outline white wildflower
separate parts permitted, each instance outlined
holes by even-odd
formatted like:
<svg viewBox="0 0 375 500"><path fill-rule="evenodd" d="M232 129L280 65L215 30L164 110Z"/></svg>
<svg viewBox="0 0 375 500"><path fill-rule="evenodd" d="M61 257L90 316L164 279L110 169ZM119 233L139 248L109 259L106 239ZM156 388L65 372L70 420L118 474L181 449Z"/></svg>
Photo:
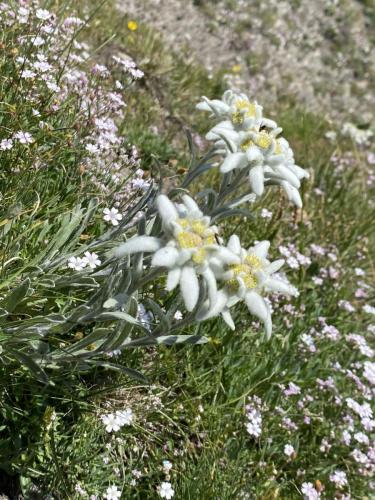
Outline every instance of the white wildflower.
<svg viewBox="0 0 375 500"><path fill-rule="evenodd" d="M12 139L2 139L0 143L0 150L4 150L3 151L12 149L13 145L13 143Z"/></svg>
<svg viewBox="0 0 375 500"><path fill-rule="evenodd" d="M272 218L272 212L265 208L264 207L261 211L260 216L263 218L270 218L268 219Z"/></svg>
<svg viewBox="0 0 375 500"><path fill-rule="evenodd" d="M119 213L118 209L113 207L114 208L108 209L110 208L105 208L103 211L104 214L103 219L108 222L110 222L113 226L117 226L118 225L120 220L122 220L122 214Z"/></svg>
<svg viewBox="0 0 375 500"><path fill-rule="evenodd" d="M182 320L183 319L183 315L181 311L179 310L177 310L174 315L174 319L178 321Z"/></svg>
<svg viewBox="0 0 375 500"><path fill-rule="evenodd" d="M121 426L125 425L129 425L133 422L133 418L134 418L132 410L130 408L126 408L128 409L116 411L116 416Z"/></svg>
<svg viewBox="0 0 375 500"><path fill-rule="evenodd" d="M364 362L364 369L363 376L373 385L375 385L375 362L371 362L368 361Z"/></svg>
<svg viewBox="0 0 375 500"><path fill-rule="evenodd" d="M369 314L375 315L375 307L368 304L365 304L362 308L364 312L368 313Z"/></svg>
<svg viewBox="0 0 375 500"><path fill-rule="evenodd" d="M293 454L295 454L295 450L293 446L289 444L286 444L284 447L284 454L289 457L292 457Z"/></svg>
<svg viewBox="0 0 375 500"><path fill-rule="evenodd" d="M101 265L101 261L96 253L91 253L88 251L86 251L82 260L84 260L88 266L92 269L94 269L98 266Z"/></svg>
<svg viewBox="0 0 375 500"><path fill-rule="evenodd" d="M48 20L52 15L48 10L44 9L37 9L35 14L38 19L43 20Z"/></svg>
<svg viewBox="0 0 375 500"><path fill-rule="evenodd" d="M159 487L159 493L160 497L169 500L174 496L175 492L172 487L171 483L167 482L162 482L160 486Z"/></svg>
<svg viewBox="0 0 375 500"><path fill-rule="evenodd" d="M68 267L74 270L79 271L80 271L85 268L87 264L87 260L84 259L79 257L73 257L75 256L68 258Z"/></svg>
<svg viewBox="0 0 375 500"><path fill-rule="evenodd" d="M361 145L365 145L373 135L373 132L370 130L366 130L360 129L350 122L347 122L343 124L342 130L342 134L351 138L356 144Z"/></svg>
<svg viewBox="0 0 375 500"><path fill-rule="evenodd" d="M304 500L318 500L320 497L320 493L315 489L313 484L309 482L306 482L302 484L301 491L304 497Z"/></svg>
<svg viewBox="0 0 375 500"><path fill-rule="evenodd" d="M104 415L100 418L105 426L106 431L110 433L113 432L117 432L121 427L121 421L116 414L111 413L109 414Z"/></svg>
<svg viewBox="0 0 375 500"><path fill-rule="evenodd" d="M21 144L30 144L34 142L34 140L31 134L27 132L19 131L14 134L13 138L18 140Z"/></svg>
<svg viewBox="0 0 375 500"><path fill-rule="evenodd" d="M172 464L169 460L163 460L163 470L165 473L169 473L169 472L172 468L173 465Z"/></svg>
<svg viewBox="0 0 375 500"><path fill-rule="evenodd" d="M118 490L117 486L109 486L107 489L105 495L104 493L104 498L107 500L117 500L121 498L121 491Z"/></svg>
<svg viewBox="0 0 375 500"><path fill-rule="evenodd" d="M353 436L356 441L361 444L369 445L369 440L368 435L362 432L358 432L353 435L355 436Z"/></svg>
<svg viewBox="0 0 375 500"><path fill-rule="evenodd" d="M35 77L36 75L36 73L35 72L31 70L26 69L22 71L20 77L26 79L31 79Z"/></svg>
<svg viewBox="0 0 375 500"><path fill-rule="evenodd" d="M343 471L337 470L329 476L330 481L334 483L338 488L341 488L348 484L346 473Z"/></svg>

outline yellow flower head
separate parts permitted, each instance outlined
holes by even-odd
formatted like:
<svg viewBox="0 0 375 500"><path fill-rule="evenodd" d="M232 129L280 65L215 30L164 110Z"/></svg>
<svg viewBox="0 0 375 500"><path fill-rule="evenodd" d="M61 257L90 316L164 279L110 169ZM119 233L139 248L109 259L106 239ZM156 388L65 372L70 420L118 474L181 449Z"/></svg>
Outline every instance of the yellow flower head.
<svg viewBox="0 0 375 500"><path fill-rule="evenodd" d="M227 280L226 284L230 288L235 291L239 288L239 283L238 278L240 278L247 289L253 289L257 287L258 283L257 278L255 274L262 266L261 260L257 256L253 254L248 254L244 259L243 263L239 264L233 264L228 266L233 275L231 279Z"/></svg>
<svg viewBox="0 0 375 500"><path fill-rule="evenodd" d="M130 20L127 25L128 29L131 31L136 31L138 27L138 25L136 21L132 20Z"/></svg>
<svg viewBox="0 0 375 500"><path fill-rule="evenodd" d="M241 70L241 66L240 64L236 64L232 66L232 72L235 73L239 73Z"/></svg>
<svg viewBox="0 0 375 500"><path fill-rule="evenodd" d="M199 220L191 220L182 218L177 220L178 224L183 228L183 231L179 232L176 237L178 244L181 249L195 249L191 259L197 264L202 264L206 258L207 254L205 246L216 244L215 235L203 221Z"/></svg>
<svg viewBox="0 0 375 500"><path fill-rule="evenodd" d="M235 107L236 111L232 113L231 118L233 123L238 124L242 124L245 118L254 118L256 114L256 108L254 103L250 102L245 99L237 99L235 103Z"/></svg>

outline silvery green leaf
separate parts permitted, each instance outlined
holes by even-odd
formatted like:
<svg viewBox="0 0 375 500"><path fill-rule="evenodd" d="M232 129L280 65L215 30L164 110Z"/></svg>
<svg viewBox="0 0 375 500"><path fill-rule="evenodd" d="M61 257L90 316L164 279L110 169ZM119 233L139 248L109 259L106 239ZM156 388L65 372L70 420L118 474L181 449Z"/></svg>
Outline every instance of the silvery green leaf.
<svg viewBox="0 0 375 500"><path fill-rule="evenodd" d="M39 279L38 282L38 286L39 286L47 288L55 288L55 280L50 278L44 277L43 279Z"/></svg>
<svg viewBox="0 0 375 500"><path fill-rule="evenodd" d="M130 335L134 326L130 323L125 321L118 321L115 328L115 334L110 337L102 346L102 351L110 352L121 348L127 339ZM128 306L127 311L132 317L136 317L138 312L138 305L137 300L133 297L131 297Z"/></svg>
<svg viewBox="0 0 375 500"><path fill-rule="evenodd" d="M95 367L99 366L100 367L105 368L123 373L134 379L146 384L150 384L149 383L148 379L140 372L134 369L123 366L122 365L108 362L93 360L89 360L86 362L95 366Z"/></svg>
<svg viewBox="0 0 375 500"><path fill-rule="evenodd" d="M211 212L213 211L216 206L217 202L218 196L217 192L213 189L211 187L200 192L196 195L196 198L202 198L202 197L207 199L206 206L206 212L210 213Z"/></svg>
<svg viewBox="0 0 375 500"><path fill-rule="evenodd" d="M30 279L26 278L23 282L11 291L10 294L3 299L0 304L2 308L6 309L10 313L14 311L19 303L27 296L30 291Z"/></svg>
<svg viewBox="0 0 375 500"><path fill-rule="evenodd" d="M7 348L7 354L9 354L19 361L19 363L30 371L36 379L45 384L49 381L47 374L45 372L34 359L30 356L17 349Z"/></svg>
<svg viewBox="0 0 375 500"><path fill-rule="evenodd" d="M55 286L58 290L58 288L72 287L77 288L75 287L82 288L98 288L99 286L98 282L94 278L90 276L84 275L80 275L77 273L76 273L62 277L55 281Z"/></svg>
<svg viewBox="0 0 375 500"><path fill-rule="evenodd" d="M241 216L245 217L252 218L254 217L253 213L245 209L234 208L234 209L225 208L222 208L215 210L213 214L212 215L212 220L218 221L217 220L229 217L237 216Z"/></svg>
<svg viewBox="0 0 375 500"><path fill-rule="evenodd" d="M72 345L66 348L59 356L64 357L65 353L70 355L77 354L82 351L88 346L97 342L105 340L113 331L113 329L105 328L96 328L93 332L83 338Z"/></svg>
<svg viewBox="0 0 375 500"><path fill-rule="evenodd" d="M185 179L182 185L183 188L187 188L191 183L192 181L205 172L215 167L217 165L214 163L206 163L202 165L201 165L197 168L191 171Z"/></svg>
<svg viewBox="0 0 375 500"><path fill-rule="evenodd" d="M150 309L154 316L159 319L160 323L160 327L165 331L168 332L170 329L171 324L169 319L166 314L162 309L156 302L149 298L147 298L144 302L148 309Z"/></svg>
<svg viewBox="0 0 375 500"><path fill-rule="evenodd" d="M92 319L96 321L109 321L120 320L125 321L134 325L143 328L141 329L145 329L141 322L140 323L137 319L130 315L124 312L118 311L107 311L109 312L105 312L101 313L93 318Z"/></svg>
<svg viewBox="0 0 375 500"><path fill-rule="evenodd" d="M136 339L124 344L124 348L145 346L158 345L191 344L203 344L208 342L207 338L203 336L189 335L167 335L169 336L149 337L145 337L138 339Z"/></svg>
<svg viewBox="0 0 375 500"><path fill-rule="evenodd" d="M254 193L250 193L231 201L233 202L228 203L228 208L233 208L244 203L250 202L251 203L255 202L256 198L256 196Z"/></svg>
<svg viewBox="0 0 375 500"><path fill-rule="evenodd" d="M185 128L185 133L187 137L188 145L191 158L189 168L194 165L196 157L195 147L191 133L189 129Z"/></svg>

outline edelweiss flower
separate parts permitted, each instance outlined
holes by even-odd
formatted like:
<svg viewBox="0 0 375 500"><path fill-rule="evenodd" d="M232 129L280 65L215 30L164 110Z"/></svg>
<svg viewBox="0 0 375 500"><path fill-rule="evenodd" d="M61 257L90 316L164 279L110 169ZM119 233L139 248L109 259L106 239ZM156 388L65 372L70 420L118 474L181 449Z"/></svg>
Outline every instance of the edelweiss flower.
<svg viewBox="0 0 375 500"><path fill-rule="evenodd" d="M220 168L221 173L227 173L233 170L248 169L250 185L253 192L259 197L263 194L265 185L278 184L282 186L286 193L289 200L300 207L302 203L298 190L301 184L300 179L308 177L308 173L303 169L295 164L293 153L287 141L283 138L276 137L283 130L278 127L268 130L257 128L239 132L226 128L221 123L210 131L206 138L210 140L215 140L218 152L225 154L225 158Z"/></svg>
<svg viewBox="0 0 375 500"><path fill-rule="evenodd" d="M248 169L249 179L252 191L259 197L263 194L265 185L279 184L283 187L289 200L293 202L296 206L301 207L302 203L298 190L302 178L308 177L308 173L302 168L295 164L293 153L286 139L277 137L282 130L275 122L262 116L262 108L258 104L250 102L246 96L228 91L224 95L222 101L216 100L211 101L207 100L198 104L198 109L211 110L217 117L226 117L230 118L219 123L210 130L206 136L207 140L214 141L217 153L226 156L219 170L224 174L234 170Z"/></svg>
<svg viewBox="0 0 375 500"><path fill-rule="evenodd" d="M166 289L170 291L174 289L179 285L185 305L188 311L192 311L197 304L200 290L198 275L203 278L207 286L210 305L215 303L217 288L215 276L211 268L210 262L215 256L215 262L233 264L239 262L239 258L227 249L218 245L215 237L218 227L210 225L210 217L204 216L193 199L185 194L182 198L184 204L174 204L164 195L159 195L156 204L162 221L163 237L159 238L148 236L139 236L131 239L116 250L115 254L118 258L128 254L143 252L155 252L151 263L152 267L164 267L168 269Z"/></svg>
<svg viewBox="0 0 375 500"><path fill-rule="evenodd" d="M239 263L229 264L220 269L220 262L215 267L215 260L212 261L212 265L216 272L216 277L225 283L225 287L217 292L216 301L212 307L205 303L197 316L197 320L204 320L221 314L231 329L236 329L228 309L241 300L244 300L251 314L255 315L264 323L267 338L271 336L272 329L271 310L261 294L263 291L270 292L279 292L291 295L297 295L297 290L289 284L272 276L285 263L282 258L271 263L266 258L270 244L268 241L263 241L246 250L241 247L240 240L236 235L231 235L227 246L228 250L239 258Z"/></svg>
<svg viewBox="0 0 375 500"><path fill-rule="evenodd" d="M210 100L204 97L202 102L198 103L197 109L211 112L213 116L221 118L228 118L233 125L246 128L256 125L262 125L262 114L263 108L255 101L250 101L246 95L241 93L236 93L228 89L223 95L222 100L214 99L215 100Z"/></svg>

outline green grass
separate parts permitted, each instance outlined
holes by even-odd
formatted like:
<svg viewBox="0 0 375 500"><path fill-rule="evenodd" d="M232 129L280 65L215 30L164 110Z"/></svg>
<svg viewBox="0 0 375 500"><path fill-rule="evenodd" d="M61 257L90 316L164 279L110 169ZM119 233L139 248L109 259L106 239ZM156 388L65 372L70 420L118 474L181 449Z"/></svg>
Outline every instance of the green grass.
<svg viewBox="0 0 375 500"><path fill-rule="evenodd" d="M77 483L89 494L102 495L111 483L122 489L122 498L157 498L157 486L165 479L161 462L167 458L174 464L169 477L178 499L229 500L234 498L285 499L301 498L300 489L304 481L325 485L325 498L334 498L335 489L327 478L336 468L347 472L352 498L370 497L368 480L359 475L347 448L340 444L338 435L330 436L341 426L347 396L360 400L360 393L344 374L331 368L338 361L344 369L364 359L343 337L350 332L365 334L371 316L361 311L361 300L352 298L357 287L354 267L364 268L368 284L374 278L373 237L374 208L366 181L366 153L342 138L334 147L324 136L329 127L320 117L305 112L286 97L273 112L294 150L298 164L311 170L311 179L304 184L304 211L292 209L278 193L269 193L254 210L254 220L229 220L223 230L230 235L235 227L246 244L266 238L272 241L273 257L277 258L277 245L295 244L301 253L308 254L310 243L337 248L338 263L327 257L313 257L311 266L288 272L288 279L300 289L300 296L291 302L297 311L289 327L284 322L283 301L275 308L273 337L266 343L244 307L235 312L236 331L231 333L220 319L201 324L196 332L212 339L204 346L150 348L124 352L118 362L143 373L151 383L145 384L98 367L87 373L69 370L51 371L49 385L35 381L27 370L5 360L0 369L0 490L12 498L22 491L25 498L79 498ZM110 40L95 57L105 63L113 50L125 49L145 72L145 79L129 90L126 115L119 128L140 151L142 167L154 174L156 157L169 181L175 182L175 167L190 160L184 128L204 134L209 120L194 109L200 96L219 97L224 86L218 74L211 80L204 69L167 50L161 38L145 25L132 34L126 27L126 18L115 19L113 7L108 5L84 35L97 47ZM19 271L39 255L43 240L52 239L68 214L78 202L87 205L95 190L77 175L82 153L79 136L70 142L70 131L74 117L74 101L66 103L54 119L61 133L36 132L36 142L23 153L2 156L1 192L4 200L0 217L2 277L11 290L19 281ZM85 296L65 288L59 293L43 292L21 303L28 316L50 310L63 313ZM318 325L321 316L340 331L342 338L335 343L326 338L317 339L318 355L302 355L300 336ZM245 428L245 406L248 397L257 395L263 401L263 432L259 439L251 438ZM135 416L134 423L115 435L108 434L98 416L104 412L131 406ZM299 396L285 397L279 386L297 383L303 394L315 397L306 410L312 424L303 424L303 414L296 404ZM320 288L311 279L322 268L337 267L340 273L338 280L327 279ZM335 393L318 389L316 381L333 375L342 403L334 402ZM355 160L341 171L331 161L332 152L341 157L352 150ZM105 229L98 213L85 230L93 239ZM295 432L281 428L282 415L275 408L280 407L299 427ZM16 100L19 116L31 122L29 104ZM338 308L338 300L349 300L357 307L355 315ZM48 168L35 171L29 170L40 153ZM22 174L16 177L5 174L19 158ZM297 455L288 460L283 451L285 444L292 443ZM332 440L332 448L327 454L319 450L323 438ZM274 213L271 221L258 216L263 205ZM7 127L17 130L14 114L7 116ZM6 83L13 70L1 67L2 77ZM75 331L66 338L56 337L55 342L70 342ZM134 468L143 474L132 486ZM158 134L151 131L150 126L158 127ZM364 260L359 260L358 251L364 253ZM320 195L314 191L317 187L325 193Z"/></svg>

